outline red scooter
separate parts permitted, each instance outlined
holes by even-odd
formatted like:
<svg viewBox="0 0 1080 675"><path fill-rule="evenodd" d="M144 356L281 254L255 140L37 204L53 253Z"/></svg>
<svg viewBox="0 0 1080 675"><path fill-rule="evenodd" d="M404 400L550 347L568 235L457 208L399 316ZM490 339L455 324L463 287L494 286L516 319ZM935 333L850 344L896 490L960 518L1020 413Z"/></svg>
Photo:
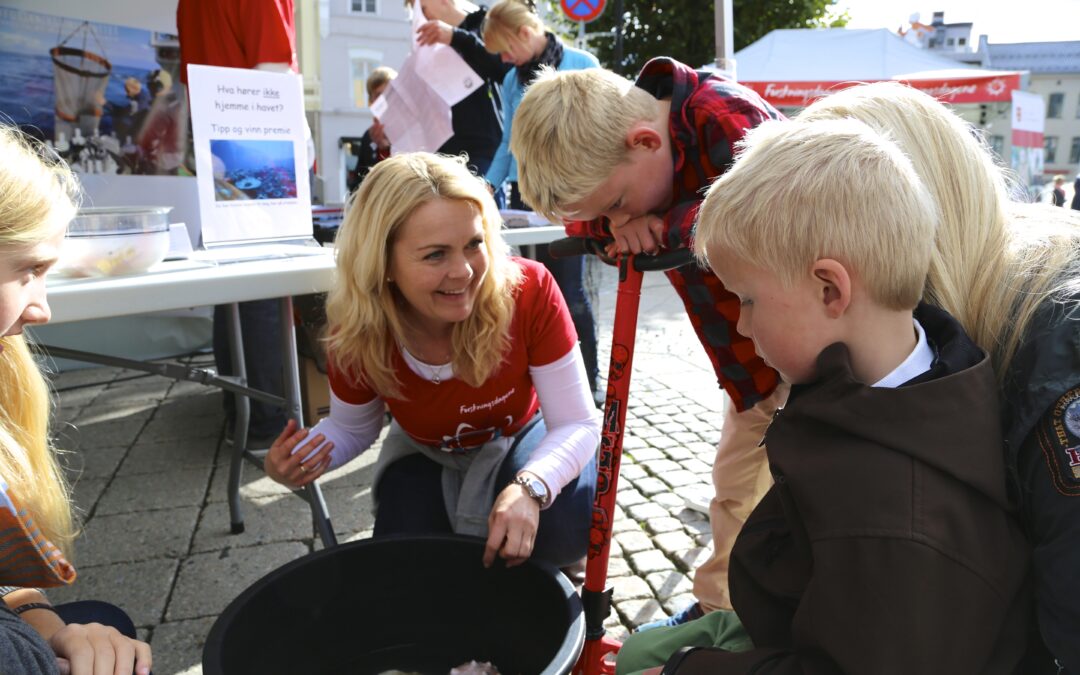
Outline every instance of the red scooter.
<svg viewBox="0 0 1080 675"><path fill-rule="evenodd" d="M606 635L603 624L611 611L612 589L606 586L611 537L630 383L643 272L671 270L691 263L694 257L689 249L679 249L655 255L625 255L616 260L605 255L605 242L586 238L567 238L550 243L549 252L554 257L567 257L573 255L594 254L609 264L618 266L619 278L600 448L597 465L597 486L592 515L586 574L582 596L586 625L585 643L581 655L572 671L573 675L612 675L615 671L614 656L621 646L620 642Z"/></svg>

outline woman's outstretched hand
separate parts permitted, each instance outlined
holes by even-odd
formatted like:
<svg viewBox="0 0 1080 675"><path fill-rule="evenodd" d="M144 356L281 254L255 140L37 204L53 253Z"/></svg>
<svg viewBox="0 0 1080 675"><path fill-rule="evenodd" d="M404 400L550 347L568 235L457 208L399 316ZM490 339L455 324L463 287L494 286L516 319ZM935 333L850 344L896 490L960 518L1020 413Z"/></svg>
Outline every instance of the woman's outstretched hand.
<svg viewBox="0 0 1080 675"><path fill-rule="evenodd" d="M274 442L268 452L264 462L265 471L273 480L293 489L301 488L320 477L329 466L331 459L330 454L333 449L333 443L327 442L322 434L318 434L304 443L310 434L310 429L297 429L296 421L290 419L282 433Z"/></svg>
<svg viewBox="0 0 1080 675"><path fill-rule="evenodd" d="M490 567L498 555L504 558L508 567L521 564L531 556L539 521L540 507L539 503L529 495L521 485L510 483L497 497L489 516L489 533L484 552L483 561L484 567Z"/></svg>

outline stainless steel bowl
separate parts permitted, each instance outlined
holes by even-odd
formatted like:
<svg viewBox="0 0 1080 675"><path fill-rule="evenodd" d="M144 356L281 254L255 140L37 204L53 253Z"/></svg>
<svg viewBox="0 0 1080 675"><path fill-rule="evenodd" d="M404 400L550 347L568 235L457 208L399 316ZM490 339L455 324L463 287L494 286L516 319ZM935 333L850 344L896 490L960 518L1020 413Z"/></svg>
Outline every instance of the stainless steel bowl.
<svg viewBox="0 0 1080 675"><path fill-rule="evenodd" d="M72 276L110 276L141 273L163 260L169 248L169 228L168 215L173 207L102 207L81 209L68 227L58 268L59 272Z"/></svg>

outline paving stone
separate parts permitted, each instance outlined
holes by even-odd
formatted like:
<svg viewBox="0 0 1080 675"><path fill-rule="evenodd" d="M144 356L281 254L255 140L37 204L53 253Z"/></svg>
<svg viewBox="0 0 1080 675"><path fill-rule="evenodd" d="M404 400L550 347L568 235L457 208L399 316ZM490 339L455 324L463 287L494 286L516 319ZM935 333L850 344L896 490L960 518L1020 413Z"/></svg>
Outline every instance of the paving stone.
<svg viewBox="0 0 1080 675"><path fill-rule="evenodd" d="M641 438L636 436L626 435L623 440L622 448L624 452L631 452L640 449L646 448L647 446L646 442Z"/></svg>
<svg viewBox="0 0 1080 675"><path fill-rule="evenodd" d="M272 480L259 468L245 460L242 467L240 482L240 495L245 499L254 499L285 496L293 494L290 489ZM228 484L229 467L227 462L222 462L216 467L207 496L209 502L227 501L228 496L227 488Z"/></svg>
<svg viewBox="0 0 1080 675"><path fill-rule="evenodd" d="M178 560L166 558L121 564L94 566L79 566L77 581L70 586L48 589L50 601L55 604L84 600L105 600L122 608L127 612L137 626L154 626L160 622L164 613L166 600L173 585L178 565Z"/></svg>
<svg viewBox="0 0 1080 675"><path fill-rule="evenodd" d="M74 481L79 478L107 478L112 476L128 451L128 447L120 446L62 452L58 454L60 463L64 468L70 480Z"/></svg>
<svg viewBox="0 0 1080 675"><path fill-rule="evenodd" d="M621 483L626 482L621 479L632 480L645 477L649 474L638 463L630 463L624 462L620 467L620 475Z"/></svg>
<svg viewBox="0 0 1080 675"><path fill-rule="evenodd" d="M649 461L664 459L664 454L654 448L642 447L629 453L637 463L642 464Z"/></svg>
<svg viewBox="0 0 1080 675"><path fill-rule="evenodd" d="M629 481L620 483L619 490L617 496L617 500L620 505L624 507L628 507L643 503L647 500L637 491Z"/></svg>
<svg viewBox="0 0 1080 675"><path fill-rule="evenodd" d="M647 443L659 450L663 450L677 446L676 442L658 429L657 428L658 435L646 438Z"/></svg>
<svg viewBox="0 0 1080 675"><path fill-rule="evenodd" d="M675 416L681 414L682 410L678 405L674 405L672 402L668 402L655 410L656 414L666 415L673 420Z"/></svg>
<svg viewBox="0 0 1080 675"><path fill-rule="evenodd" d="M635 486L645 497L650 497L655 494L668 491L670 489L664 482L657 478L653 477L646 477L635 482Z"/></svg>
<svg viewBox="0 0 1080 675"><path fill-rule="evenodd" d="M109 515L97 515L86 523L76 541L76 553L80 568L84 565L93 566L161 558L179 558L187 553L199 511L196 506Z"/></svg>
<svg viewBox="0 0 1080 675"><path fill-rule="evenodd" d="M624 516L620 517L617 516L613 523L612 532L616 534L624 532L641 532L642 530L641 526L636 522Z"/></svg>
<svg viewBox="0 0 1080 675"><path fill-rule="evenodd" d="M680 552L694 547L695 543L693 539L681 530L660 533L653 537L653 541L654 545L670 557L675 557Z"/></svg>
<svg viewBox="0 0 1080 675"><path fill-rule="evenodd" d="M646 576L647 585L655 594L661 603L673 597L686 594L692 594L693 585L690 579L680 572L676 571L655 572Z"/></svg>
<svg viewBox="0 0 1080 675"><path fill-rule="evenodd" d="M686 530L692 535L701 534L711 535L711 527L707 518L700 520L686 520L682 521Z"/></svg>
<svg viewBox="0 0 1080 675"><path fill-rule="evenodd" d="M213 466L218 452L218 443L216 438L197 437L187 438L180 437L170 440L147 439L145 432L132 447L119 470L117 475L133 475L163 472L170 472L180 469L192 469Z"/></svg>
<svg viewBox="0 0 1080 675"><path fill-rule="evenodd" d="M668 435L676 443L686 442L680 438L685 438L685 434L688 433L685 426L676 422L672 421L666 423L654 425L663 435ZM695 434L691 440L698 440Z"/></svg>
<svg viewBox="0 0 1080 675"><path fill-rule="evenodd" d="M130 446L139 434L151 414L151 410L133 411L115 415L116 409L108 412L103 412L95 406L88 406L75 422L69 437L73 445L63 447L70 449L88 450L105 447Z"/></svg>
<svg viewBox="0 0 1080 675"><path fill-rule="evenodd" d="M629 562L632 568L640 575L647 575L651 573L671 570L675 569L674 564L658 549L650 548L650 549L630 554L629 557Z"/></svg>
<svg viewBox="0 0 1080 675"><path fill-rule="evenodd" d="M221 551L193 555L184 560L179 569L174 596L164 617L169 621L219 615L232 599L270 571L309 553L309 546L297 543L276 543L260 546L225 549Z"/></svg>
<svg viewBox="0 0 1080 675"><path fill-rule="evenodd" d="M699 546L704 546L712 544L712 536L711 531L709 533L705 533L691 534L692 537Z"/></svg>
<svg viewBox="0 0 1080 675"><path fill-rule="evenodd" d="M196 438L207 439L216 439L219 435L225 419L224 413L196 415L162 415L160 408L157 413L147 424L140 436L141 441L165 441ZM168 400L164 405L168 405Z"/></svg>
<svg viewBox="0 0 1080 675"><path fill-rule="evenodd" d="M65 408L81 408L92 403L106 387L105 383L96 385L82 386L58 393L58 397L59 405Z"/></svg>
<svg viewBox="0 0 1080 675"><path fill-rule="evenodd" d="M240 548L287 541L310 543L314 537L311 511L307 503L291 494L278 497L251 499L241 499L241 513L244 525L244 532L232 535L229 509L227 502L215 502L207 504L198 523L191 546L191 553L197 553L220 550L227 548Z"/></svg>
<svg viewBox="0 0 1080 675"><path fill-rule="evenodd" d="M697 601L696 597L691 593L678 594L662 601L661 605L666 613L670 615L676 614Z"/></svg>
<svg viewBox="0 0 1080 675"><path fill-rule="evenodd" d="M628 600L615 606L625 624L632 629L649 622L667 618L658 600L653 599L645 600Z"/></svg>
<svg viewBox="0 0 1080 675"><path fill-rule="evenodd" d="M370 487L365 487L324 487L323 492L334 529L338 536L349 535L366 532L370 533L374 524L374 509ZM301 504L306 508L307 504Z"/></svg>
<svg viewBox="0 0 1080 675"><path fill-rule="evenodd" d="M686 449L693 452L699 456L703 453L708 455L711 457L715 456L716 450L715 445L702 441L697 441L686 445ZM711 465L711 459L705 463Z"/></svg>
<svg viewBox="0 0 1080 675"><path fill-rule="evenodd" d="M628 555L644 551L653 549L653 545L649 536L642 531L629 531L616 534L614 538L619 544L624 554Z"/></svg>
<svg viewBox="0 0 1080 675"><path fill-rule="evenodd" d="M712 550L710 547L704 547L696 546L679 553L676 557L680 569L691 571L695 570L699 567L711 556Z"/></svg>
<svg viewBox="0 0 1080 675"><path fill-rule="evenodd" d="M72 483L72 498L77 510L84 514L88 514L93 511L105 489L108 483L108 478L92 478L82 477Z"/></svg>
<svg viewBox="0 0 1080 675"><path fill-rule="evenodd" d="M684 503L684 499L677 494L670 492L663 492L652 496L650 500L651 501L662 506L670 512L672 508L682 507Z"/></svg>
<svg viewBox="0 0 1080 675"><path fill-rule="evenodd" d="M682 459L681 463L683 468L688 471L699 477L704 476L711 476L711 465L702 461L692 454L688 452L688 457Z"/></svg>
<svg viewBox="0 0 1080 675"><path fill-rule="evenodd" d="M645 461L639 459L639 461L646 469L649 473L660 478L666 473L680 470L682 467L678 463L662 457L662 458Z"/></svg>
<svg viewBox="0 0 1080 675"><path fill-rule="evenodd" d="M655 411L653 414L646 416L646 420L653 426L659 428L665 424L671 423L672 419L670 415L657 413Z"/></svg>
<svg viewBox="0 0 1080 675"><path fill-rule="evenodd" d="M647 582L638 576L623 576L613 580L613 595L612 597L614 602L622 602L627 600L652 598L655 595Z"/></svg>
<svg viewBox="0 0 1080 675"><path fill-rule="evenodd" d="M154 629L153 637L150 643L153 651L154 672L164 675L202 675L201 663L203 646L216 617L207 617L199 619L162 623Z"/></svg>
<svg viewBox="0 0 1080 675"><path fill-rule="evenodd" d="M683 529L682 523L676 519L671 517L663 517L659 518L651 518L645 521L645 526L648 531L654 535L659 535L663 533L676 532L682 533Z"/></svg>
<svg viewBox="0 0 1080 675"><path fill-rule="evenodd" d="M658 504L650 502L643 503L626 507L627 512L630 517L639 522L643 522L655 518L662 518L668 516L668 511L663 507Z"/></svg>
<svg viewBox="0 0 1080 675"><path fill-rule="evenodd" d="M625 559L621 557L609 557L607 576L610 578L620 577L632 574L632 571L629 565Z"/></svg>
<svg viewBox="0 0 1080 675"><path fill-rule="evenodd" d="M701 420L687 423L686 424L687 431L700 438L705 436L714 434L719 426L719 423L711 423Z"/></svg>
<svg viewBox="0 0 1080 675"><path fill-rule="evenodd" d="M646 440L646 439L658 436L660 432L651 426L647 426L639 429L635 429L634 435L639 438Z"/></svg>
<svg viewBox="0 0 1080 675"><path fill-rule="evenodd" d="M151 401L164 399L172 384L172 380L151 375L132 380L111 383L94 401L95 405L105 404L110 405Z"/></svg>
<svg viewBox="0 0 1080 675"><path fill-rule="evenodd" d="M673 516L680 520L684 524L707 522L707 516L700 512L689 508L683 508L682 510L672 511Z"/></svg>
<svg viewBox="0 0 1080 675"><path fill-rule="evenodd" d="M683 469L664 473L658 477L672 488L678 488L689 485L702 483L699 475Z"/></svg>
<svg viewBox="0 0 1080 675"><path fill-rule="evenodd" d="M664 453L668 458L681 464L687 460L696 459L696 454L682 446L674 446L664 450Z"/></svg>
<svg viewBox="0 0 1080 675"><path fill-rule="evenodd" d="M212 467L206 467L157 473L115 477L97 505L97 514L102 515L144 510L196 505L201 505L204 501Z"/></svg>

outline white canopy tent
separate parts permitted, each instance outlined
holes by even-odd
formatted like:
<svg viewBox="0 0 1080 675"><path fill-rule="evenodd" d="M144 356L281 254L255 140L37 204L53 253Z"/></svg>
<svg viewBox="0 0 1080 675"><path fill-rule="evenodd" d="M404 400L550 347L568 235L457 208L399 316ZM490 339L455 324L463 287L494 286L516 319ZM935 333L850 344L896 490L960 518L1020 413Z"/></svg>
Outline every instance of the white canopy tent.
<svg viewBox="0 0 1080 675"><path fill-rule="evenodd" d="M887 29L777 29L735 54L739 81L757 92L774 105L786 107L804 106L816 98L857 83L893 80L905 82L950 103L967 103L1008 102L1013 89L1021 89L1022 73L1013 71L991 71L968 65L914 46Z"/></svg>

